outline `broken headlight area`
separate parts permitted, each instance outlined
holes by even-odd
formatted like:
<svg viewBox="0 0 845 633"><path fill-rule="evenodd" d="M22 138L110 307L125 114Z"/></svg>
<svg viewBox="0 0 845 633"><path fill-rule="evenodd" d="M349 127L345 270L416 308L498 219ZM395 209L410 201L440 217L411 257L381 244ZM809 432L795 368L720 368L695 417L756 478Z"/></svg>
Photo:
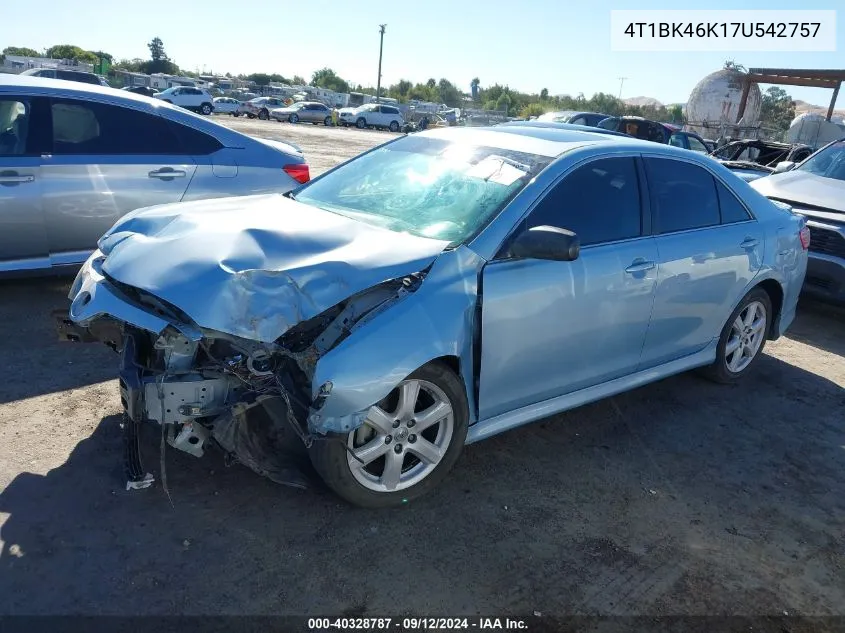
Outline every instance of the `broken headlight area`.
<svg viewBox="0 0 845 633"><path fill-rule="evenodd" d="M384 310L418 287L424 275L420 274L386 282L355 295L311 319L299 323L275 341L266 343L202 329L202 337L194 338L172 325L157 334L124 323L121 341L120 391L125 414L127 488L148 486L153 480L141 465L138 435L140 423L159 423L166 444L200 458L210 446L222 450L228 463L239 462L275 482L305 488L307 480L298 466L305 455L303 449L316 440L326 441L326 436L308 427L309 413L319 409L331 393L331 384L322 385L313 399L312 380L318 360L352 333L356 326ZM176 317L171 307L160 305L159 315ZM138 297L138 301L149 305L149 297Z"/></svg>

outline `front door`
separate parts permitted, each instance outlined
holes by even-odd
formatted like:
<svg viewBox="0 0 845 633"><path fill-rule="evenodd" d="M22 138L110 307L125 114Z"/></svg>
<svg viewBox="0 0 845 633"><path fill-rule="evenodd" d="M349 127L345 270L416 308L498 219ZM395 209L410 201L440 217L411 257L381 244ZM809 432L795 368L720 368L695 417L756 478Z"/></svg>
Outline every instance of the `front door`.
<svg viewBox="0 0 845 633"><path fill-rule="evenodd" d="M4 95L0 99L0 271L44 267L49 265L47 241L42 207L41 152L34 102L29 97Z"/></svg>
<svg viewBox="0 0 845 633"><path fill-rule="evenodd" d="M481 420L610 380L636 371L651 314L656 280L656 245L643 226L638 170L635 157L595 159L574 169L551 189L513 233L537 226L549 225L574 231L583 242L580 257L572 262L525 260L498 257L485 266L482 282L481 366L479 406Z"/></svg>
<svg viewBox="0 0 845 633"><path fill-rule="evenodd" d="M163 118L128 108L82 100L54 99L51 103L53 154L44 158L42 165L44 188L44 212L51 257L56 264L67 264L83 260L96 246L97 239L123 215L138 208L181 201L196 169L196 163L185 154L170 124Z"/></svg>
<svg viewBox="0 0 845 633"><path fill-rule="evenodd" d="M645 158L645 163L651 200L658 253L658 282L653 315L643 351L641 369L653 367L700 351L719 336L736 300L761 267L764 248L764 232L734 194L702 167L688 162L658 158Z"/></svg>

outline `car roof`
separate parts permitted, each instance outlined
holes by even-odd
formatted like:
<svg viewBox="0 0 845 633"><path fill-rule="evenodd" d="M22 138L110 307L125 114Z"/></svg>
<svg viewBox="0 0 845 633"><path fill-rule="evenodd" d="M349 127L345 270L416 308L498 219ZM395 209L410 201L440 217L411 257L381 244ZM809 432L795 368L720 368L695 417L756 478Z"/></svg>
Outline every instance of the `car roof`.
<svg viewBox="0 0 845 633"><path fill-rule="evenodd" d="M550 157L556 157L569 150L587 145L597 144L629 147L633 144L651 150L667 147L662 145L628 137L619 137L593 132L584 132L579 130L539 127L525 127L501 125L488 127L465 127L435 128L414 134L432 138L439 138L455 142L463 142L474 145L485 146ZM681 150L687 154L689 150Z"/></svg>
<svg viewBox="0 0 845 633"><path fill-rule="evenodd" d="M89 84L72 81L31 76L25 76L0 73L0 94L22 91L30 95L49 97L76 98L132 108L152 114L160 114L166 118L210 134L227 147L244 147L258 141L209 119L156 98L97 84Z"/></svg>
<svg viewBox="0 0 845 633"><path fill-rule="evenodd" d="M532 120L530 121L511 121L499 124L495 127L533 128L550 129L557 129L586 132L593 134L600 134L612 136L619 136L627 138L635 138L627 134L613 130L608 130L601 128L576 124L561 123L549 121Z"/></svg>

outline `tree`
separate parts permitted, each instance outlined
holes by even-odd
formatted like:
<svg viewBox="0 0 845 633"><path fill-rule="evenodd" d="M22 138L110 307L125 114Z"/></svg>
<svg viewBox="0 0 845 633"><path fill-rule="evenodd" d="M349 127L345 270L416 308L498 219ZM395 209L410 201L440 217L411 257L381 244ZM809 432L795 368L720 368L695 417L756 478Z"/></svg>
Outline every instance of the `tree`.
<svg viewBox="0 0 845 633"><path fill-rule="evenodd" d="M306 85L307 81L302 77L298 75L294 75L292 82L295 85Z"/></svg>
<svg viewBox="0 0 845 633"><path fill-rule="evenodd" d="M795 117L795 104L789 94L783 89L776 86L770 86L763 95L760 114L761 123L764 128L771 128L780 134L787 131L791 122Z"/></svg>
<svg viewBox="0 0 845 633"><path fill-rule="evenodd" d="M349 84L335 73L332 69L325 67L314 72L312 76L311 85L321 87L341 93L349 92Z"/></svg>
<svg viewBox="0 0 845 633"><path fill-rule="evenodd" d="M151 61L156 62L169 59L166 54L162 40L156 36L147 45L150 52L150 57Z"/></svg>
<svg viewBox="0 0 845 633"><path fill-rule="evenodd" d="M669 108L669 114L671 117L673 123L684 123L683 107L679 104L675 104Z"/></svg>
<svg viewBox="0 0 845 633"><path fill-rule="evenodd" d="M130 60L125 59L121 60L114 65L114 67L131 72L142 72L142 67L146 62L138 57L134 59Z"/></svg>
<svg viewBox="0 0 845 633"><path fill-rule="evenodd" d="M547 88L543 88L540 93L540 101L544 101L548 100L548 90Z"/></svg>
<svg viewBox="0 0 845 633"><path fill-rule="evenodd" d="M461 97L460 91L449 81L443 78L441 78L438 84L438 93L439 101L451 107L456 107L460 105Z"/></svg>
<svg viewBox="0 0 845 633"><path fill-rule="evenodd" d="M426 83L426 86L430 88L434 88L437 86L437 82L434 78L430 78Z"/></svg>
<svg viewBox="0 0 845 633"><path fill-rule="evenodd" d="M94 64L98 63L98 58L92 53L74 45L66 44L52 46L45 51L47 57L55 59L68 59L86 63Z"/></svg>
<svg viewBox="0 0 845 633"><path fill-rule="evenodd" d="M533 116L535 117L544 114L545 108L541 104L537 103L533 103L524 107L520 110L519 115L524 118L529 118Z"/></svg>
<svg viewBox="0 0 845 633"><path fill-rule="evenodd" d="M506 112L510 110L511 101L510 97L507 92L503 92L498 98L495 103L496 107L494 108L498 111L502 111Z"/></svg>
<svg viewBox="0 0 845 633"><path fill-rule="evenodd" d="M12 55L30 57L40 57L43 55L41 53L33 49L25 47L20 47L10 46L3 49L2 53L5 55Z"/></svg>

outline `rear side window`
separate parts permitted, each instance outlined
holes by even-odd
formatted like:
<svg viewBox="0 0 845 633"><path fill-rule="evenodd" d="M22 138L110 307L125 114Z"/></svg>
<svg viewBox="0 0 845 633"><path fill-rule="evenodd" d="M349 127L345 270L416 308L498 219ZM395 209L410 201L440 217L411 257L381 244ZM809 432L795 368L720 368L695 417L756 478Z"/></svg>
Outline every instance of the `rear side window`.
<svg viewBox="0 0 845 633"><path fill-rule="evenodd" d="M562 180L534 209L528 219L528 228L545 225L568 229L576 233L583 245L597 244L638 237L642 232L640 193L635 158L600 158L576 169Z"/></svg>
<svg viewBox="0 0 845 633"><path fill-rule="evenodd" d="M171 127L178 138L182 149L182 153L197 156L208 155L217 151L224 146L215 138L207 134L182 124L173 122L169 122Z"/></svg>
<svg viewBox="0 0 845 633"><path fill-rule="evenodd" d="M176 155L185 153L167 121L158 116L119 106L68 99L53 99L51 107L53 138L53 154L61 155Z"/></svg>
<svg viewBox="0 0 845 633"><path fill-rule="evenodd" d="M747 210L744 206L730 190L719 181L714 179L717 191L721 213L721 221L724 224L746 221L751 218Z"/></svg>
<svg viewBox="0 0 845 633"><path fill-rule="evenodd" d="M713 177L705 169L683 161L665 158L645 158L645 164L656 231L662 234L707 227L720 224L719 201Z"/></svg>
<svg viewBox="0 0 845 633"><path fill-rule="evenodd" d="M101 83L95 75L80 72L66 71L61 71L57 71L57 78L59 79L68 80L98 85Z"/></svg>

